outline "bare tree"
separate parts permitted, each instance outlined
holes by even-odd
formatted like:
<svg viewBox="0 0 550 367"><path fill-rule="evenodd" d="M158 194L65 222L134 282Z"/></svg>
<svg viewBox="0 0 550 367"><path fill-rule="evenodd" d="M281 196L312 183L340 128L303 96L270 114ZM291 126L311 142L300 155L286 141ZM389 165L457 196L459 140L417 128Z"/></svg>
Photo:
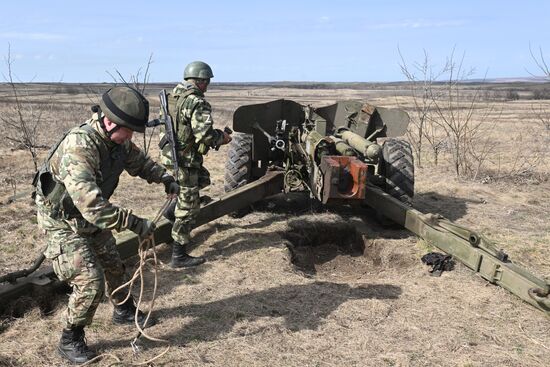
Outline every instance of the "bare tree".
<svg viewBox="0 0 550 367"><path fill-rule="evenodd" d="M109 76L114 80L115 86L121 84L138 90L141 94L145 95L145 91L147 86L149 82L150 76L149 71L151 66L153 62L153 54L151 53L145 67L146 68L140 67L135 74L131 74L128 80L122 74L117 68L114 73L114 74L109 71L106 71ZM150 147L151 141L154 131L152 131L147 134L147 129L143 136L143 147L146 153Z"/></svg>
<svg viewBox="0 0 550 367"><path fill-rule="evenodd" d="M464 55L457 61L453 50L446 62L447 77L443 88L445 93L433 93L432 98L435 111L434 122L444 133L448 141L453 168L457 176L466 176L477 177L482 164L492 150L490 142L487 137L482 137L480 130L482 121L487 120L489 114L493 112L493 106L486 102L481 107L481 86L477 87L472 90L468 90L461 84L475 74L475 68L464 68ZM482 110L483 116L477 116Z"/></svg>
<svg viewBox="0 0 550 367"><path fill-rule="evenodd" d="M512 89L508 89L510 90L507 90L505 95L505 99L509 101L515 100L519 100L520 98L519 94L516 90Z"/></svg>
<svg viewBox="0 0 550 367"><path fill-rule="evenodd" d="M539 47L538 52L539 53L535 53L532 48L529 44L529 49L531 57L535 63L538 69L543 73L545 78L550 80L550 69L547 63L546 63L543 51L541 47ZM531 75L533 75L532 72Z"/></svg>
<svg viewBox="0 0 550 367"><path fill-rule="evenodd" d="M8 45L8 52L6 57L4 58L7 69L7 74L3 74L4 79L9 87L10 93L10 99L12 103L8 104L8 111L0 116L0 120L5 127L2 129L3 137L15 144L19 148L25 149L30 153L35 169L38 170L38 165L37 148L42 147L38 144L39 132L38 127L40 124L44 110L43 107L36 107L24 92L22 85L14 81L13 64L10 45Z"/></svg>
<svg viewBox="0 0 550 367"><path fill-rule="evenodd" d="M533 103L532 109L537 119L541 125L546 131L548 133L550 133L550 112L547 106L541 104L535 106ZM529 45L530 54L532 58L539 70L543 73L546 80L550 81L550 70L545 60L544 54L542 48L539 47L538 54L535 54L532 49L531 45ZM539 98L534 99L546 99L549 93L545 93Z"/></svg>
<svg viewBox="0 0 550 367"><path fill-rule="evenodd" d="M532 104L532 109L535 114L536 118L538 122L545 132L544 140L544 144L539 149L542 153L542 157L547 157L550 150L549 144L550 140L550 109L547 102L536 105ZM550 69L548 65L545 60L545 56L541 47L539 47L538 56L534 53L530 45L529 47L531 56L536 65L540 71L544 74L544 78L548 81L550 81ZM539 163L538 159L535 163ZM544 159L539 160L544 162Z"/></svg>
<svg viewBox="0 0 550 367"><path fill-rule="evenodd" d="M539 124L544 128L546 132L550 134L550 111L548 107L549 106L539 105L537 106L533 105L531 107L534 113Z"/></svg>
<svg viewBox="0 0 550 367"><path fill-rule="evenodd" d="M495 147L488 138L486 134L481 133L482 121L486 121L489 114L493 112L492 106L483 95L480 85L473 89L465 86L464 82L474 74L475 68L465 69L464 64L464 54L457 62L454 49L438 69L430 64L429 54L424 49L424 59L420 62L414 62L410 67L399 50L401 61L400 67L403 74L408 80L413 103L410 126L407 135L415 153L416 162L420 162L425 145L430 147L434 164L438 165L440 156L443 152L449 157L457 176L477 177L480 171ZM484 111L481 117L479 111ZM482 100L487 101L482 105Z"/></svg>
<svg viewBox="0 0 550 367"><path fill-rule="evenodd" d="M115 69L115 75L109 71L105 71L114 81L115 85L122 84L134 88L144 95L150 77L149 72L150 67L153 62L153 54L150 54L149 58L144 71L142 73L142 67L139 68L135 74L131 74L128 81L124 77L118 69Z"/></svg>
<svg viewBox="0 0 550 367"><path fill-rule="evenodd" d="M439 153L444 146L441 136L438 132L433 118L434 108L434 99L442 92L436 85L441 76L449 72L450 65L446 63L440 68L434 71L434 66L431 65L428 52L424 50L424 59L420 62L413 62L411 67L408 65L399 48L398 49L401 60L400 66L402 74L407 78L413 102L413 112L410 116L411 120L411 125L407 132L407 137L413 148L417 165L421 168L424 143L426 141L431 149L433 156L433 161L437 166Z"/></svg>

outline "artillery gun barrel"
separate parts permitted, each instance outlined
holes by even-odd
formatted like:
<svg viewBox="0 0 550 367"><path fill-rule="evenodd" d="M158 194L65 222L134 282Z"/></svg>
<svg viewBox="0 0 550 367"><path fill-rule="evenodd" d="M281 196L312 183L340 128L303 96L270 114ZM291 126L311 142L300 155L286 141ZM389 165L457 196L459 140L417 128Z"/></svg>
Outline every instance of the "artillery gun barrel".
<svg viewBox="0 0 550 367"><path fill-rule="evenodd" d="M341 137L343 141L353 148L358 151L366 157L370 159L375 159L379 157L381 153L382 149L379 145L374 142L372 142L349 130L344 130L346 131L341 132Z"/></svg>

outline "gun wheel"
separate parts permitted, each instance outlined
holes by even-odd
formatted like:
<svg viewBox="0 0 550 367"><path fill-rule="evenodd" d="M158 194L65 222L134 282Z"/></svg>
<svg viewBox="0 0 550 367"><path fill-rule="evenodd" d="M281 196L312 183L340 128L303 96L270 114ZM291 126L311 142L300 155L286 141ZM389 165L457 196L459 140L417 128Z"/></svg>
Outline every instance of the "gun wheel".
<svg viewBox="0 0 550 367"><path fill-rule="evenodd" d="M252 144L252 135L238 133L234 133L232 141L230 143L228 154L228 159L225 165L224 188L225 192L230 192L250 182L252 177L251 172Z"/></svg>
<svg viewBox="0 0 550 367"><path fill-rule="evenodd" d="M384 143L382 151L384 163L385 191L393 197L401 201L410 205L414 194L414 162L411 147L407 141L396 139L387 139Z"/></svg>
<svg viewBox="0 0 550 367"><path fill-rule="evenodd" d="M240 133L232 133L233 140L230 143L228 153L228 158L225 164L224 187L224 192L230 192L248 183L253 181L252 174L252 135ZM252 210L252 206L238 210L230 215L239 218L244 216Z"/></svg>

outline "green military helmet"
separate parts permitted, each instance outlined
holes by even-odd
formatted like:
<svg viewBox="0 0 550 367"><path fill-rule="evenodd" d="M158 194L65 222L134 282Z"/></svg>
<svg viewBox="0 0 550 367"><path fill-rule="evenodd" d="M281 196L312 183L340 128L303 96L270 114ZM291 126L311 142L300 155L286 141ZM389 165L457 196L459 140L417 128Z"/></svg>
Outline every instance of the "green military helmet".
<svg viewBox="0 0 550 367"><path fill-rule="evenodd" d="M193 61L187 65L184 71L184 80L187 80L189 78L205 79L209 79L214 77L212 70L210 66L204 62L200 61Z"/></svg>
<svg viewBox="0 0 550 367"><path fill-rule="evenodd" d="M100 108L107 118L118 125L126 127L134 131L144 133L149 114L149 102L140 92L130 87L123 86L111 88L103 94L100 103Z"/></svg>

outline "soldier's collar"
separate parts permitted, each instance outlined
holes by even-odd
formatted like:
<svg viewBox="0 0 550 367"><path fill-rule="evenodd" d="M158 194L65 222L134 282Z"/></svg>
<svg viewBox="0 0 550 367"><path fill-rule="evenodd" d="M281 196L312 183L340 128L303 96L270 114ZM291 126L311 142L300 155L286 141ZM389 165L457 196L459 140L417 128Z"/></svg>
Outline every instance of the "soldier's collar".
<svg viewBox="0 0 550 367"><path fill-rule="evenodd" d="M98 132L99 134L105 141L109 147L113 147L117 145L118 145L110 139L107 133L103 128L100 121L99 117L97 113L94 113L90 122L90 124L94 130Z"/></svg>
<svg viewBox="0 0 550 367"><path fill-rule="evenodd" d="M199 95L200 96L204 96L204 93L196 86L192 83L185 81L187 82L181 83L180 83L175 87L173 92L176 94L186 92L190 90L193 90L193 94Z"/></svg>

